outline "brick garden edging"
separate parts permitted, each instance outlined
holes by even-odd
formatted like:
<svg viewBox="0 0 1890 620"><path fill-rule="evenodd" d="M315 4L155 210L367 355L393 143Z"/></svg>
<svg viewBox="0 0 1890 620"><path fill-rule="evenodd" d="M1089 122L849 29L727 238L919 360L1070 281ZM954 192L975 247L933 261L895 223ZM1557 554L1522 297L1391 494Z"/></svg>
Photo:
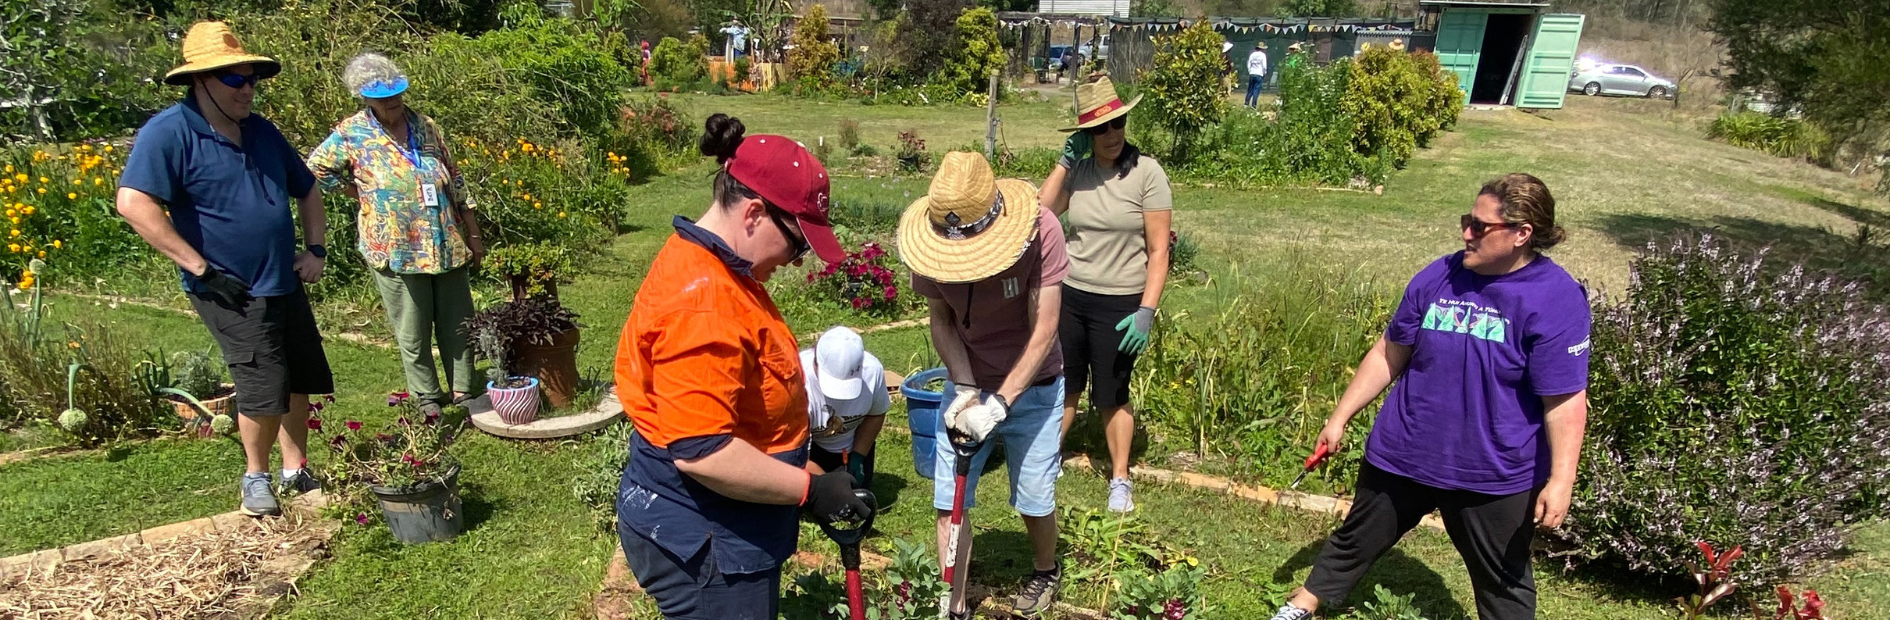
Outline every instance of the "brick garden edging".
<svg viewBox="0 0 1890 620"><path fill-rule="evenodd" d="M140 546L150 546L186 536L222 531L232 531L236 528L250 526L255 518L233 511L226 513L149 528L139 532L69 545L64 547L31 552L0 559L0 579L5 579L17 572L44 570L63 563L130 549ZM313 514L328 503L328 497L319 490L293 498L285 509Z"/></svg>
<svg viewBox="0 0 1890 620"><path fill-rule="evenodd" d="M1241 498L1265 504L1272 504L1341 517L1349 513L1353 501L1341 498L1278 490L1256 485L1244 485L1221 477L1189 472L1178 472L1148 467L1132 467L1131 472L1134 477L1170 484L1178 484L1223 492ZM1064 467L1092 468L1090 459L1083 455L1069 455L1064 458ZM1444 524L1434 512L1422 519L1420 525L1444 532Z"/></svg>

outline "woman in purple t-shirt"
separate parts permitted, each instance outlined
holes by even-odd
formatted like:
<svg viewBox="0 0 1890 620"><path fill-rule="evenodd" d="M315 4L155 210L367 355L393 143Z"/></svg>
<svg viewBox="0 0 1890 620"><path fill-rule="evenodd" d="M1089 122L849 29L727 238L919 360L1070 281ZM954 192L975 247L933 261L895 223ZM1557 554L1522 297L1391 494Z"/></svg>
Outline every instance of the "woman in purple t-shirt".
<svg viewBox="0 0 1890 620"><path fill-rule="evenodd" d="M1565 232L1555 224L1554 199L1539 178L1515 172L1485 184L1460 222L1464 249L1431 263L1411 280L1384 336L1366 355L1313 449L1338 449L1348 420L1391 385L1367 442L1353 508L1320 553L1305 584L1273 620L1307 620L1321 602L1341 603L1374 561L1433 509L1438 510L1470 573L1481 620L1534 619L1536 595L1529 555L1534 528L1559 528L1570 504L1586 419L1590 311L1584 287L1541 252L1561 241Z"/></svg>

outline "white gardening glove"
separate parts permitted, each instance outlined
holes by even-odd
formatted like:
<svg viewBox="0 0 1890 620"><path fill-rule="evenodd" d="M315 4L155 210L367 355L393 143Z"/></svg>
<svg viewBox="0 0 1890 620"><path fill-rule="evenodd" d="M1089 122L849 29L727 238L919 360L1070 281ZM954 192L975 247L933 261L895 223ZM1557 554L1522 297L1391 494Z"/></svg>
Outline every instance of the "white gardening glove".
<svg viewBox="0 0 1890 620"><path fill-rule="evenodd" d="M979 398L979 390L974 386L955 384L954 394L944 409L942 418L947 428L957 428L957 421L964 410L978 404Z"/></svg>
<svg viewBox="0 0 1890 620"><path fill-rule="evenodd" d="M987 438L997 425L1008 417L1008 407L1002 399L993 394L987 397L980 403L965 409L958 417L958 423L950 427L968 436L973 443L981 443Z"/></svg>

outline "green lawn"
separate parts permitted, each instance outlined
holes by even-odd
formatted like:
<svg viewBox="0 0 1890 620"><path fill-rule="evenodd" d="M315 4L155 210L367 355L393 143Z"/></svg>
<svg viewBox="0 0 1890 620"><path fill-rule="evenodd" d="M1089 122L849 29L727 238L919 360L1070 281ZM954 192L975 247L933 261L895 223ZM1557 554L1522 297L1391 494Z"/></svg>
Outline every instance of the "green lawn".
<svg viewBox="0 0 1890 620"><path fill-rule="evenodd" d="M1535 115L1516 112L1466 112L1463 124L1392 177L1384 193L1187 186L1176 188L1178 228L1202 240L1208 283L1170 289L1165 317L1212 309L1251 264L1287 256L1372 275L1389 292L1425 262L1459 247L1454 226L1482 180L1513 169L1537 173L1554 188L1570 240L1553 255L1572 272L1605 291L1620 289L1632 250L1673 232L1710 229L1745 242L1777 241L1786 257L1829 263L1842 260L1855 225L1888 221L1885 206L1844 175L1700 140L1696 129L1635 100L1575 98L1568 110ZM582 453L573 442L520 443L475 436L463 442L469 532L455 542L405 548L379 529L346 527L333 554L304 580L288 616L309 618L586 616L613 543L568 490ZM0 467L0 556L88 540L234 509L241 453L232 442L144 441L113 452L82 453ZM1226 618L1264 617L1277 602L1260 599L1267 586L1300 579L1334 520L1178 487L1146 485L1137 492L1142 517L1166 539L1192 548L1213 567L1207 592ZM709 204L706 163L643 184L629 208L631 231L588 260L588 272L560 289L585 326L580 367L606 368L638 284L675 214L698 216ZM913 108L799 101L768 96L674 96L695 116L723 110L741 117L753 133L784 133L809 144L837 139L841 119L859 121L863 140L887 153L898 131L916 128L934 153L982 141L984 110L973 108ZM1544 618L1671 618L1667 601L1686 587L1573 571L1545 560L1539 567ZM1473 608L1463 567L1442 535L1419 531L1392 553L1366 579L1412 595L1432 618L1455 617ZM334 332L382 333L373 311L345 320L329 316L328 353L341 381L341 406L327 416L386 422L380 394L400 386L394 351L350 342ZM1827 595L1837 618L1890 618L1890 527L1879 522L1860 531L1852 553L1811 584ZM172 351L207 346L210 338L189 314L59 295L51 305L56 316L90 316L113 321L131 341ZM1014 589L1028 557L1019 521L1006 510L1002 469L981 486L974 579ZM911 474L908 438L889 433L883 441L879 490L894 505L879 521L883 535L931 540L930 483ZM857 162L835 168L835 203L893 214L926 191L926 176L883 174L884 166ZM1001 106L1009 148L1057 147L1065 109L1052 102ZM904 373L934 364L923 327L870 334L866 342L891 369ZM795 331L807 334L837 323L862 326L880 322L830 308L784 305ZM1059 488L1066 505L1101 506L1105 484L1089 472L1070 472ZM1079 588L1068 599L1094 605L1099 593ZM149 300L182 310L174 295ZM825 541L808 539L804 547L831 550Z"/></svg>

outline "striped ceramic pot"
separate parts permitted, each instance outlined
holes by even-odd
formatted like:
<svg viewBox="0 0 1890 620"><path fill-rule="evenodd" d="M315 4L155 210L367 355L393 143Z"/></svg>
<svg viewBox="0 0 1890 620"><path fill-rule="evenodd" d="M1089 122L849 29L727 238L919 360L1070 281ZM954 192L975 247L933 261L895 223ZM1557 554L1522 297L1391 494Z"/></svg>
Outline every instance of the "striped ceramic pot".
<svg viewBox="0 0 1890 620"><path fill-rule="evenodd" d="M487 386L492 406L503 422L509 425L521 425L530 423L535 420L539 408L540 398L540 383L538 379L529 377L513 377L514 380L525 380L528 384L517 388L500 388L490 382Z"/></svg>

